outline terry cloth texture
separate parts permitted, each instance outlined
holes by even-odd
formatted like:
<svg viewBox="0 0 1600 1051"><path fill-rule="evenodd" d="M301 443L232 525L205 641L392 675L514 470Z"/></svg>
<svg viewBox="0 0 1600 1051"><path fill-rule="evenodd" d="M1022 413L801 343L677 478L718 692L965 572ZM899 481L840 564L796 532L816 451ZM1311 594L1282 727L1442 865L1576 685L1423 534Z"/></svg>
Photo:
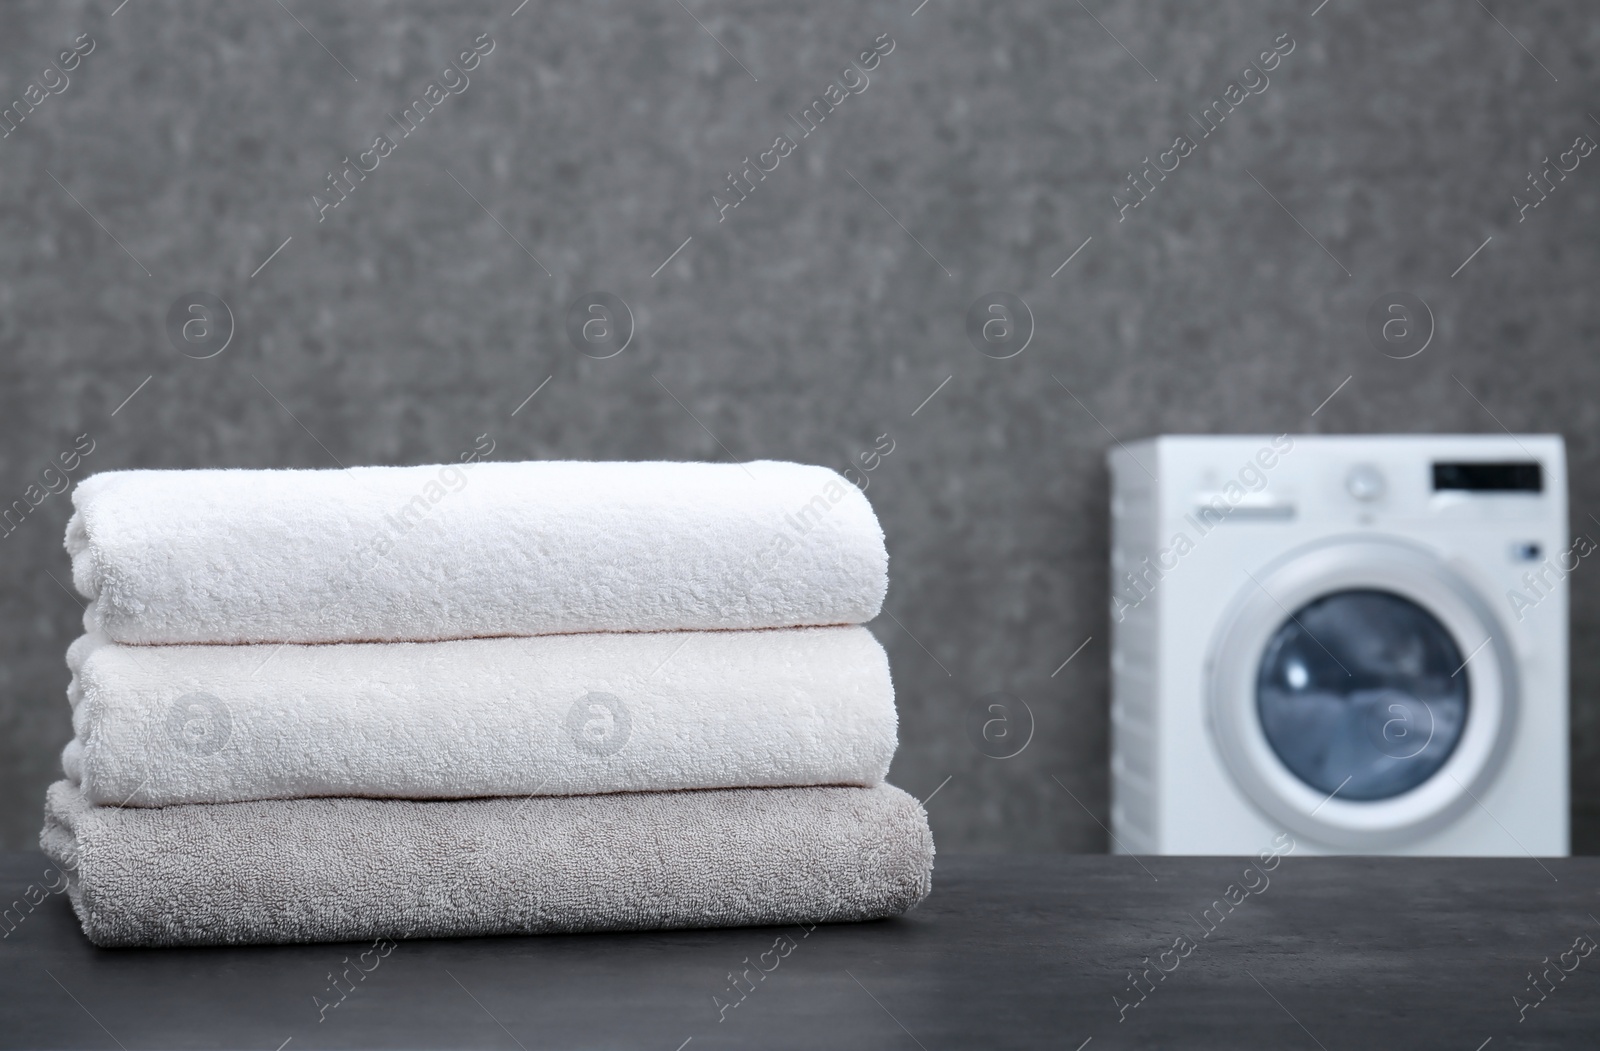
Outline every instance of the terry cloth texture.
<svg viewBox="0 0 1600 1051"><path fill-rule="evenodd" d="M930 890L933 843L919 802L893 786L726 790L447 801L341 799L283 800L141 809L90 806L76 787L62 780L49 788L42 848L70 876L69 896L89 939L100 946L216 945L860 921L897 915L917 904Z"/></svg>
<svg viewBox="0 0 1600 1051"><path fill-rule="evenodd" d="M896 713L887 657L873 635L862 626L757 631L562 635L417 643L260 646L127 646L84 635L68 651L75 737L62 757L65 771L92 803L140 806L326 796L358 796L427 799L830 784L876 785L886 776L896 745Z"/></svg>
<svg viewBox="0 0 1600 1051"><path fill-rule="evenodd" d="M66 541L77 589L90 600L84 626L120 642L140 644L401 641L576 632L735 629L864 623L879 613L887 585L887 555L878 521L861 491L827 468L771 461L742 464L548 461L336 470L115 471L88 477L75 490Z"/></svg>

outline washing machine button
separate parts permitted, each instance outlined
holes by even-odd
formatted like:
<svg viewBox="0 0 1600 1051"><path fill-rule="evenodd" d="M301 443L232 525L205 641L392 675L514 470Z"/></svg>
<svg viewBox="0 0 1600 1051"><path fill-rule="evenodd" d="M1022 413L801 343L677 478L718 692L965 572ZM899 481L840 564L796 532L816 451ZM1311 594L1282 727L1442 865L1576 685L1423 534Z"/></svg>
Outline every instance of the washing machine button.
<svg viewBox="0 0 1600 1051"><path fill-rule="evenodd" d="M1346 488L1351 496L1362 502L1372 502L1382 498L1386 490L1386 484L1383 474L1374 466L1366 464L1359 464L1351 468L1345 480Z"/></svg>

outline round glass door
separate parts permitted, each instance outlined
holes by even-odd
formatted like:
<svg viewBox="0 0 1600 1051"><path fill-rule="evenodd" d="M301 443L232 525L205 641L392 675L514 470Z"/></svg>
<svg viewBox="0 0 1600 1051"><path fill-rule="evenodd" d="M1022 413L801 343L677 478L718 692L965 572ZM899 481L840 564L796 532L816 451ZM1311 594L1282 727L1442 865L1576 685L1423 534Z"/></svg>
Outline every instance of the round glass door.
<svg viewBox="0 0 1600 1051"><path fill-rule="evenodd" d="M1268 744L1287 769L1312 789L1350 801L1384 801L1415 789L1437 773L1454 752L1465 731L1470 700L1465 658L1448 629L1423 606L1398 594L1374 589L1351 589L1324 594L1300 607L1273 632L1263 651L1255 686L1256 709Z"/></svg>

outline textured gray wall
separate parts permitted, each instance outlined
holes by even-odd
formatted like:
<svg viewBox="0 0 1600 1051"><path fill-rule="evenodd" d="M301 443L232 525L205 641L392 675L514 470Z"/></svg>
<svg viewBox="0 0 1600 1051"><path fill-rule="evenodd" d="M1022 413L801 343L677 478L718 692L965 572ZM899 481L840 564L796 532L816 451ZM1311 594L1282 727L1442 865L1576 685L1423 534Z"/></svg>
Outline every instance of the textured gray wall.
<svg viewBox="0 0 1600 1051"><path fill-rule="evenodd" d="M1449 0L1422 4L1218 2L944 3L760 5L708 0L453 5L201 3L31 2L0 6L0 93L10 101L82 32L96 49L0 146L0 499L11 501L80 433L97 443L84 469L442 462L492 434L498 458L786 458L843 466L885 433L895 444L869 479L893 554L888 612L874 627L892 655L904 726L893 780L922 797L949 778L929 808L941 848L1103 850L1107 799L1107 432L1561 430L1570 442L1575 523L1600 510L1596 262L1600 156L1587 160L1521 221L1511 200L1532 165L1600 127L1600 14L1578 1L1519 4ZM11 847L34 842L43 790L69 732L62 653L79 625L60 539L70 501L55 494L0 544L0 836ZM1600 659L1600 569L1573 576L1576 847L1600 847L1584 818L1600 809ZM471 78L320 223L312 199L330 168L396 127L388 120L482 32L496 43ZM1208 101L1285 31L1297 46L1230 118L1119 223L1112 197L1131 165L1166 148ZM728 170L796 128L789 119L884 32L896 42L869 80L720 222L712 198ZM1373 297L1398 288L1424 297L1438 318L1434 342L1420 357L1391 361L1367 343L1362 320ZM1035 739L1016 759L986 759L965 737L962 716L975 698L998 689L1024 698L1038 718ZM567 304L594 288L621 294L637 320L632 345L607 361L581 356L563 335ZM1023 296L1037 323L1027 350L1003 361L978 354L963 331L968 304L997 288ZM169 303L195 289L222 295L236 318L232 344L208 361L180 356L164 331ZM1313 420L1308 414L1348 376L1355 377ZM1054 679L1050 674L1089 635L1094 640Z"/></svg>

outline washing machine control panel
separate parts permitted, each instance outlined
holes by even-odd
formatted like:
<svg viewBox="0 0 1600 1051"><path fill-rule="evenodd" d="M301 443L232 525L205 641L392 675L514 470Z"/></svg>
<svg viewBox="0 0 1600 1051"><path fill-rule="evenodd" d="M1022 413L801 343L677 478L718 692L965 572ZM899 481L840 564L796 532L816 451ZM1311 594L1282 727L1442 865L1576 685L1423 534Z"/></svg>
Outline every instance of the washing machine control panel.
<svg viewBox="0 0 1600 1051"><path fill-rule="evenodd" d="M1328 462L1323 499L1333 498L1331 503L1320 503L1311 493L1303 494L1301 515L1314 520L1318 514L1351 514L1359 525L1369 527L1419 520L1454 522L1468 528L1520 520L1541 520L1548 515L1546 469L1540 461L1504 458L1474 460L1453 457L1419 458L1408 462L1392 456L1356 457ZM1293 489L1287 478L1274 478L1273 488Z"/></svg>

